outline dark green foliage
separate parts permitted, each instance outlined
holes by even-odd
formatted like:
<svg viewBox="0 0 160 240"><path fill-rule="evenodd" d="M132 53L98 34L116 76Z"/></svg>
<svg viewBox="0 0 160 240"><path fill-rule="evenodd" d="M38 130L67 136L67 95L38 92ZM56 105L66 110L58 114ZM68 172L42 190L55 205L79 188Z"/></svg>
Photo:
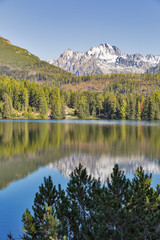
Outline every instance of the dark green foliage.
<svg viewBox="0 0 160 240"><path fill-rule="evenodd" d="M81 95L79 101L78 105L79 103L78 108L78 115L80 119L82 119L86 118L90 116L89 111L89 105L87 99L87 97L82 95L82 97Z"/></svg>
<svg viewBox="0 0 160 240"><path fill-rule="evenodd" d="M65 118L65 112L63 99L61 102L60 91L58 88L56 88L52 90L51 94L51 98L50 102L51 106L51 119L60 119Z"/></svg>
<svg viewBox="0 0 160 240"><path fill-rule="evenodd" d="M77 110L79 118L85 118L91 116L97 116L108 119L117 119L140 120L156 120L160 119L160 91L157 90L153 92L151 96L147 94L143 95L144 94L128 94L130 95L122 94L106 93L100 94L93 92L75 92L71 91L70 100L71 98L72 104L68 106L74 107Z"/></svg>
<svg viewBox="0 0 160 240"><path fill-rule="evenodd" d="M66 118L66 114L65 107L66 107L64 97L62 94L61 99L61 118L64 119Z"/></svg>
<svg viewBox="0 0 160 240"><path fill-rule="evenodd" d="M42 117L43 116L47 116L48 114L48 108L46 98L42 87L39 92L39 111Z"/></svg>
<svg viewBox="0 0 160 240"><path fill-rule="evenodd" d="M37 84L36 83L24 80L16 80L12 78L5 77L0 80L0 111L3 113L2 118L10 118L16 116L16 113L12 114L12 105L14 110L18 111L22 111L25 118L31 118L36 117L31 112L39 113L41 117L45 118L48 117L48 113L49 109L52 109L51 117L57 119L65 118L65 106L64 95L62 91L61 94L59 88L55 87L46 87L45 85Z"/></svg>
<svg viewBox="0 0 160 240"><path fill-rule="evenodd" d="M155 104L154 99L151 95L149 98L148 105L148 116L149 120L154 120L155 118Z"/></svg>
<svg viewBox="0 0 160 240"><path fill-rule="evenodd" d="M100 114L100 112L103 108L103 102L104 96L102 94L98 94L97 97L96 101L96 105L97 111L99 116Z"/></svg>
<svg viewBox="0 0 160 240"><path fill-rule="evenodd" d="M141 120L141 103L139 99L137 97L136 102L136 116L135 117L137 120Z"/></svg>
<svg viewBox="0 0 160 240"><path fill-rule="evenodd" d="M0 77L0 110L2 117L7 118L18 117L17 111L22 113L25 112L29 112L28 117L33 118L39 117L40 118L44 118L49 117L53 119L64 119L66 116L66 106L74 109L76 114L80 119L83 119L93 117L97 117L109 119L148 120L160 120L160 90L155 90L150 93L131 93L127 94L125 93L121 94L112 92L108 92L106 91L102 93L86 91L69 91L63 90L57 87L51 87L26 80L16 80L11 77ZM7 105L8 109L6 111L4 101L11 102L11 104ZM3 114L3 111L9 113L10 108L10 114ZM7 101L6 94L9 97ZM13 114L11 114L12 110L13 106ZM23 115L27 117L27 113ZM32 112L36 113L35 116Z"/></svg>
<svg viewBox="0 0 160 240"><path fill-rule="evenodd" d="M95 195L101 189L100 182L94 179L92 179L87 173L85 168L84 170L80 164L79 167L80 168L76 168L73 173L71 173L69 182L66 191L66 198L64 203L63 199L60 205L61 209L63 204L63 207L66 201L68 204L66 211L60 214L63 218L65 217L67 223L68 233L69 236L72 236L72 239L89 239L92 235L93 237L94 233L92 227L92 218L91 213L93 210L94 206L93 199ZM64 226L65 230L66 226ZM63 229L63 224L62 227Z"/></svg>
<svg viewBox="0 0 160 240"><path fill-rule="evenodd" d="M143 169L141 167L136 170L135 176L132 182L132 192L133 192L129 207L130 208L132 209L132 221L131 228L133 229L132 232L136 227L136 232L134 232L135 236L138 239L159 239L160 236L157 229L158 229L158 223L160 219L160 213L158 209L158 203L159 195L158 191L154 191L152 187L151 186L152 179L152 175L145 174Z"/></svg>
<svg viewBox="0 0 160 240"><path fill-rule="evenodd" d="M149 115L148 108L149 110L149 103L148 105L149 101L149 97L147 96L143 104L142 117L143 120L147 120Z"/></svg>
<svg viewBox="0 0 160 240"><path fill-rule="evenodd" d="M128 99L127 104L128 102L127 107L127 118L131 120L134 120L136 118L136 114L135 101L135 96L134 96L131 94L129 95L127 101Z"/></svg>
<svg viewBox="0 0 160 240"><path fill-rule="evenodd" d="M12 108L12 104L10 96L6 93L5 93L3 97L4 104L3 113L3 118L11 119L9 118L11 118Z"/></svg>
<svg viewBox="0 0 160 240"><path fill-rule="evenodd" d="M33 217L27 208L26 212L23 215L23 220L22 220L24 224L23 226L24 232L22 239L27 240L31 239L35 240L52 239L49 237L57 237L57 231L59 223L54 217L55 213L55 207L57 203L57 191L55 187L52 182L51 177L47 178L49 179L44 178L44 185L42 184L39 188L39 193L36 193L33 209L34 213Z"/></svg>
<svg viewBox="0 0 160 240"><path fill-rule="evenodd" d="M114 240L158 240L160 236L159 221L160 223L160 188L157 184L157 188L155 191L151 186L152 176L144 173L142 167L138 168L132 181L131 181L125 177L124 172L120 171L117 164L114 168L110 178L108 178L106 184L102 185L99 180L93 179L81 165L70 174L70 179L67 186L66 191L62 190L60 185L58 191L53 184L51 178L45 179L45 184L40 186L40 192L36 194L33 209L34 213L33 217L27 209L23 216L24 230L25 232L22 239L52 239L50 237L62 239L62 236L67 236L67 239L81 240L82 239L92 239L97 240L101 239Z"/></svg>

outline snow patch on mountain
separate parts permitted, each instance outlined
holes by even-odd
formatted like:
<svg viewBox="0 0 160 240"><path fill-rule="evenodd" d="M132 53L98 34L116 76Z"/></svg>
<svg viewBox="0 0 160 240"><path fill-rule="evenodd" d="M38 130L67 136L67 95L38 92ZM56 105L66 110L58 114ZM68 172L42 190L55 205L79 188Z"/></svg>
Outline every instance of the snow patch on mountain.
<svg viewBox="0 0 160 240"><path fill-rule="evenodd" d="M150 68L154 67L160 63L160 55L156 55L150 54L144 56L138 53L134 54L128 54L122 53L118 47L109 45L107 42L106 44L102 44L97 47L92 47L89 51L85 52L74 52L70 49L63 52L59 57L55 59L47 60L49 63L59 67L74 74L79 75L97 74L118 73L144 73Z"/></svg>

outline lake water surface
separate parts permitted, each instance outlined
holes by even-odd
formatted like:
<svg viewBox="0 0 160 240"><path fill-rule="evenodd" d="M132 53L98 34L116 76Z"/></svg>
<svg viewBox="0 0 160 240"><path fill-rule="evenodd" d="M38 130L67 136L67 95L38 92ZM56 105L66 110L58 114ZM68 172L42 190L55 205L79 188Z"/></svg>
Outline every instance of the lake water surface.
<svg viewBox="0 0 160 240"><path fill-rule="evenodd" d="M153 174L153 187L160 182L160 122L117 121L85 120L42 121L0 121L0 240L6 239L7 233L12 232L18 239L18 235L22 233L22 225L21 221L23 212L28 208L31 210L33 203L35 193L38 191L38 187L43 181L44 176L52 176L53 181L56 185L60 183L65 189L70 174L80 163L87 168L88 173L92 174L95 178L99 178L104 182L111 172L115 163L119 164L120 168L126 172L127 176L131 178L137 167L142 165L146 172Z"/></svg>

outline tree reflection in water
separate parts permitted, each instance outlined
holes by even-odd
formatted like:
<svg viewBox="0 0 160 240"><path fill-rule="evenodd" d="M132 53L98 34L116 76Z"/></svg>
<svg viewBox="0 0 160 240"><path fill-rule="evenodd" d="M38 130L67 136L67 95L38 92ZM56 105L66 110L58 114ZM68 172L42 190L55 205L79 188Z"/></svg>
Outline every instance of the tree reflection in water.
<svg viewBox="0 0 160 240"><path fill-rule="evenodd" d="M0 189L6 186L12 181L26 176L29 172L33 172L41 166L49 166L57 169L67 176L80 162L96 177L106 178L111 171L115 163L118 163L122 169L132 173L141 164L147 171L160 174L160 165L159 161L160 157L160 123L149 123L147 124L142 122L108 121L97 121L92 124L92 121L79 121L78 123L73 121L56 122L26 121L0 121Z"/></svg>

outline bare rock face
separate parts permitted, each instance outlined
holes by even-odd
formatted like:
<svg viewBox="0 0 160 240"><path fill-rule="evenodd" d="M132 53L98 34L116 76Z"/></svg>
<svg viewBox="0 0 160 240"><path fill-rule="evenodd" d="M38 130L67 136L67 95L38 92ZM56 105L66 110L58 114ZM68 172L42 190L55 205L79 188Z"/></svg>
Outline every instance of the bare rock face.
<svg viewBox="0 0 160 240"><path fill-rule="evenodd" d="M158 64L154 67L149 68L147 71L147 73L150 73L155 74L156 73L160 73L160 63Z"/></svg>
<svg viewBox="0 0 160 240"><path fill-rule="evenodd" d="M92 47L89 51L85 52L73 52L70 48L63 53L56 59L46 60L51 64L52 64L72 73L72 74L81 75L103 74L118 73L143 73L149 70L148 69L156 67L160 62L160 55L155 55L149 54L145 56L137 53L129 55L121 52L120 49L115 46L110 46L107 42L106 44L102 44L97 47Z"/></svg>

